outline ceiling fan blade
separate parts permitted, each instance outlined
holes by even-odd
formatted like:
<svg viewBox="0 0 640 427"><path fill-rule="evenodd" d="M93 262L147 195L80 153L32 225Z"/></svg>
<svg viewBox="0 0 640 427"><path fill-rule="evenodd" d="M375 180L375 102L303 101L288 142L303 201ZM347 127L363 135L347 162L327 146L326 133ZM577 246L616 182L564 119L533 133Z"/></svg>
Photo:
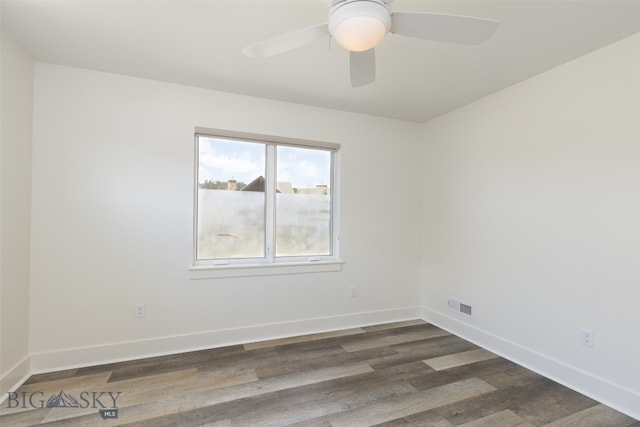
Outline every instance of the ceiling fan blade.
<svg viewBox="0 0 640 427"><path fill-rule="evenodd" d="M417 12L397 12L392 14L392 26L390 32L397 34L417 38L444 42L468 44L479 44L485 41L497 30L499 23L493 20L457 15Z"/></svg>
<svg viewBox="0 0 640 427"><path fill-rule="evenodd" d="M376 70L375 57L375 50L374 48L361 52L350 52L350 71L351 87L361 87L373 82L375 79Z"/></svg>
<svg viewBox="0 0 640 427"><path fill-rule="evenodd" d="M264 58L285 52L313 42L329 35L328 23L324 23L313 26L304 28L273 37L263 41L253 44L242 49L242 52L247 56L253 58Z"/></svg>

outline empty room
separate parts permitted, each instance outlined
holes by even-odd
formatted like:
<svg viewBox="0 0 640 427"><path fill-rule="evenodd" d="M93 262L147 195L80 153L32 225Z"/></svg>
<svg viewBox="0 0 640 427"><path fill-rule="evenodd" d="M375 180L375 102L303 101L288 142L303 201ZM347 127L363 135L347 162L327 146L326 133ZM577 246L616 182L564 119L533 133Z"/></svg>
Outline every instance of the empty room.
<svg viewBox="0 0 640 427"><path fill-rule="evenodd" d="M640 0L468 0L0 0L1 38L0 191L0 425L155 426L563 426L640 427Z"/></svg>

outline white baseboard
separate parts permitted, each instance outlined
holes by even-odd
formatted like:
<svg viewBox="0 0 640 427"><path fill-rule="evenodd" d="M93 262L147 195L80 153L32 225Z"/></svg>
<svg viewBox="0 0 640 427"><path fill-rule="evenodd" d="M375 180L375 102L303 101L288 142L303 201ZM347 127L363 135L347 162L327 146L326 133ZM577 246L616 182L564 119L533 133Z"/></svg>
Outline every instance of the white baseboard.
<svg viewBox="0 0 640 427"><path fill-rule="evenodd" d="M5 374L0 377L0 406L8 396L7 392L14 391L26 381L31 374L31 357L27 355L15 365Z"/></svg>
<svg viewBox="0 0 640 427"><path fill-rule="evenodd" d="M31 354L31 374L48 372L165 355L268 340L315 333L327 332L369 325L416 319L420 317L420 306L410 307L319 318L302 319L294 321L208 331L197 333L84 347Z"/></svg>
<svg viewBox="0 0 640 427"><path fill-rule="evenodd" d="M482 330L460 320L423 306L422 313L422 319L499 355L546 377L636 419L640 419L640 393L574 367L566 363L537 352L511 341Z"/></svg>

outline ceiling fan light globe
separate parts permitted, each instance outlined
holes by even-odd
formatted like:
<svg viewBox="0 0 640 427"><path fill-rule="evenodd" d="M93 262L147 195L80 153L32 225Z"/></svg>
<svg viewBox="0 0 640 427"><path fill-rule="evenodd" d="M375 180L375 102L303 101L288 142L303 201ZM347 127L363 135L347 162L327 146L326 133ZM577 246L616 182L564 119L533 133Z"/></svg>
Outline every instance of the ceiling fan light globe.
<svg viewBox="0 0 640 427"><path fill-rule="evenodd" d="M367 16L356 16L343 21L335 28L333 36L338 43L347 50L358 52L369 50L378 44L386 36L387 29L383 22L375 18Z"/></svg>
<svg viewBox="0 0 640 427"><path fill-rule="evenodd" d="M348 50L358 52L369 50L378 44L384 37L391 27L391 15L389 10L381 0L354 0L339 3L332 8L330 12L329 25L329 32L341 46Z"/></svg>

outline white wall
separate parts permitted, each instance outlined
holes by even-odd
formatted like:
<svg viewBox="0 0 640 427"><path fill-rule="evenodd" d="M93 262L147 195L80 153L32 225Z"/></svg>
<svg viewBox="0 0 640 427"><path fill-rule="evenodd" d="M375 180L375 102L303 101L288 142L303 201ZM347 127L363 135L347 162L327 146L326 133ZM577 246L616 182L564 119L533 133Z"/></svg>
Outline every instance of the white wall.
<svg viewBox="0 0 640 427"><path fill-rule="evenodd" d="M34 61L6 34L2 33L0 37L1 65L0 148L0 395L2 395L29 373L28 343L29 325L29 269L31 190L31 152Z"/></svg>
<svg viewBox="0 0 640 427"><path fill-rule="evenodd" d="M424 317L640 418L640 313L640 71L640 33L427 123L423 156L423 234L422 281ZM474 316L469 318L447 309L447 296L454 296L473 304ZM595 346L591 349L580 344L581 327L595 330Z"/></svg>
<svg viewBox="0 0 640 427"><path fill-rule="evenodd" d="M152 81L40 63L36 65L33 160L31 345L34 371L233 343L419 316L419 200L415 193L418 160L415 155L422 128L416 124L235 95ZM194 145L193 134L196 126L328 141L341 144L341 256L345 262L341 272L190 281L187 269L191 264L192 238ZM134 318L134 304L146 303L146 318ZM348 286L358 286L358 296L350 299L347 294Z"/></svg>

